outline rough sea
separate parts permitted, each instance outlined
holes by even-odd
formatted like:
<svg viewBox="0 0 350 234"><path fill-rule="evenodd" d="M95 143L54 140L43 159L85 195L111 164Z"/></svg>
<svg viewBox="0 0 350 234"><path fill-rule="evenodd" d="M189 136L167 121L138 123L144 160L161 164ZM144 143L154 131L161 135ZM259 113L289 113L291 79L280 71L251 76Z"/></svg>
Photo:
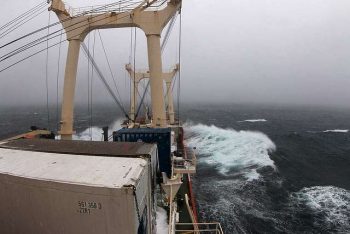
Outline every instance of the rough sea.
<svg viewBox="0 0 350 234"><path fill-rule="evenodd" d="M350 233L350 131L350 109L310 107L295 107L224 104L201 105L197 104L187 104L182 106L180 115L184 123L187 145L196 148L198 160L197 173L193 179L200 220L201 222L220 221L225 233ZM91 117L86 107L76 107L76 138L88 140L102 140L101 127L109 125L111 130L118 130L121 119L120 113L115 107L101 105L94 108ZM31 125L48 127L46 109L41 107L28 106L24 107L0 107L0 139L27 131ZM53 106L50 111L50 128L56 130L57 126L56 110Z"/></svg>

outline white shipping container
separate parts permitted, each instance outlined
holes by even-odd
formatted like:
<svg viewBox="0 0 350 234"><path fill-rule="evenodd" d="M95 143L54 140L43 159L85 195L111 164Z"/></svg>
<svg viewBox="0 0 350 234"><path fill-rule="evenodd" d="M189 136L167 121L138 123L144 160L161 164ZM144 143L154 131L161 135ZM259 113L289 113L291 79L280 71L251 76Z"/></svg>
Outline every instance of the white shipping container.
<svg viewBox="0 0 350 234"><path fill-rule="evenodd" d="M29 151L7 148L0 148L0 233L52 233L70 233L74 234L83 233L137 233L139 228L144 229L142 233L152 233L152 194L151 187L152 167L148 158L128 157L118 157L66 154ZM156 147L152 146L151 154L156 154Z"/></svg>

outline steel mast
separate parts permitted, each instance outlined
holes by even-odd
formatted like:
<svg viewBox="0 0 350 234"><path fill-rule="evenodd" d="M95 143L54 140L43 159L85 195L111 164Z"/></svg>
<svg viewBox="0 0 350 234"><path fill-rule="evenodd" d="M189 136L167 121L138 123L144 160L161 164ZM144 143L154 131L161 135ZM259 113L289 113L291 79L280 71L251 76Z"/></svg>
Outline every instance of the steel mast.
<svg viewBox="0 0 350 234"><path fill-rule="evenodd" d="M65 5L62 0L53 0L49 9L55 12L66 32L67 38L69 42L65 73L61 119L61 139L71 140L73 132L73 123L74 101L78 60L79 58L80 46L87 34L93 30L98 29L114 28L137 27L144 31L147 39L148 57L150 76L152 115L152 127L167 127L166 115L165 111L162 72L161 46L160 41L161 33L163 29L169 21L181 7L182 0L170 0L162 10L152 11L145 10L156 1L145 1L134 9L130 11L125 10L120 12L111 11L106 13L99 13L87 15L82 14L75 16L68 12Z"/></svg>
<svg viewBox="0 0 350 234"><path fill-rule="evenodd" d="M150 73L149 71L143 72L135 72L131 66L131 64L126 64L125 67L129 74L134 87L132 87L131 97L130 116L130 117L133 121L135 118L135 106L137 102L137 96L138 88L139 84L142 79L151 78ZM168 106L169 123L170 125L175 124L175 118L173 97L173 93L171 87L172 82L175 76L179 69L179 64L176 64L176 65L171 72L162 72L162 78L165 82L166 86L166 106Z"/></svg>

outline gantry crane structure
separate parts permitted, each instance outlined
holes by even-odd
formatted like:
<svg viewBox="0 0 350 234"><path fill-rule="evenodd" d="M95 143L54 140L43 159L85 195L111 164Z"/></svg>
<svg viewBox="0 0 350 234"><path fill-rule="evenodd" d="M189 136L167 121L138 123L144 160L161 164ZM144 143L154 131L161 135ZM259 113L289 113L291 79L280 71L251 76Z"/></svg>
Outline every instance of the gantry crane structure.
<svg viewBox="0 0 350 234"><path fill-rule="evenodd" d="M161 51L161 32L170 20L181 8L182 0L171 0L167 1L165 6L155 10L152 7L164 1L150 0L143 1L138 4L128 1L124 2L131 2L130 4L121 6L117 9L110 9L106 8L98 12L84 14L84 12L75 15L74 13L67 8L62 0L52 0L49 10L55 12L65 30L67 38L69 42L65 71L61 117L61 126L60 131L61 139L72 140L73 128L73 123L74 101L77 71L80 48L81 44L86 36L92 31L98 29L136 27L141 29L145 34L147 41L148 59L150 79L152 118L152 127L163 128L167 126L167 121L165 107L163 84L163 77Z"/></svg>

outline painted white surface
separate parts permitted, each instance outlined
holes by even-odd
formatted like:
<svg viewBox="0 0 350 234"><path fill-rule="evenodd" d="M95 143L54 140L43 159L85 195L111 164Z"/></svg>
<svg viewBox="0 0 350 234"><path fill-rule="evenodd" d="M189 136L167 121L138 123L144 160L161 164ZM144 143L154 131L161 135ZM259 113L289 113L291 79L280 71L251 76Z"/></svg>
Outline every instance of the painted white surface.
<svg viewBox="0 0 350 234"><path fill-rule="evenodd" d="M137 158L92 156L61 154L27 151L8 149L0 149L0 173L5 174L41 180L93 186L99 187L118 188L128 184L135 184L135 182L140 176L146 163L145 159Z"/></svg>

